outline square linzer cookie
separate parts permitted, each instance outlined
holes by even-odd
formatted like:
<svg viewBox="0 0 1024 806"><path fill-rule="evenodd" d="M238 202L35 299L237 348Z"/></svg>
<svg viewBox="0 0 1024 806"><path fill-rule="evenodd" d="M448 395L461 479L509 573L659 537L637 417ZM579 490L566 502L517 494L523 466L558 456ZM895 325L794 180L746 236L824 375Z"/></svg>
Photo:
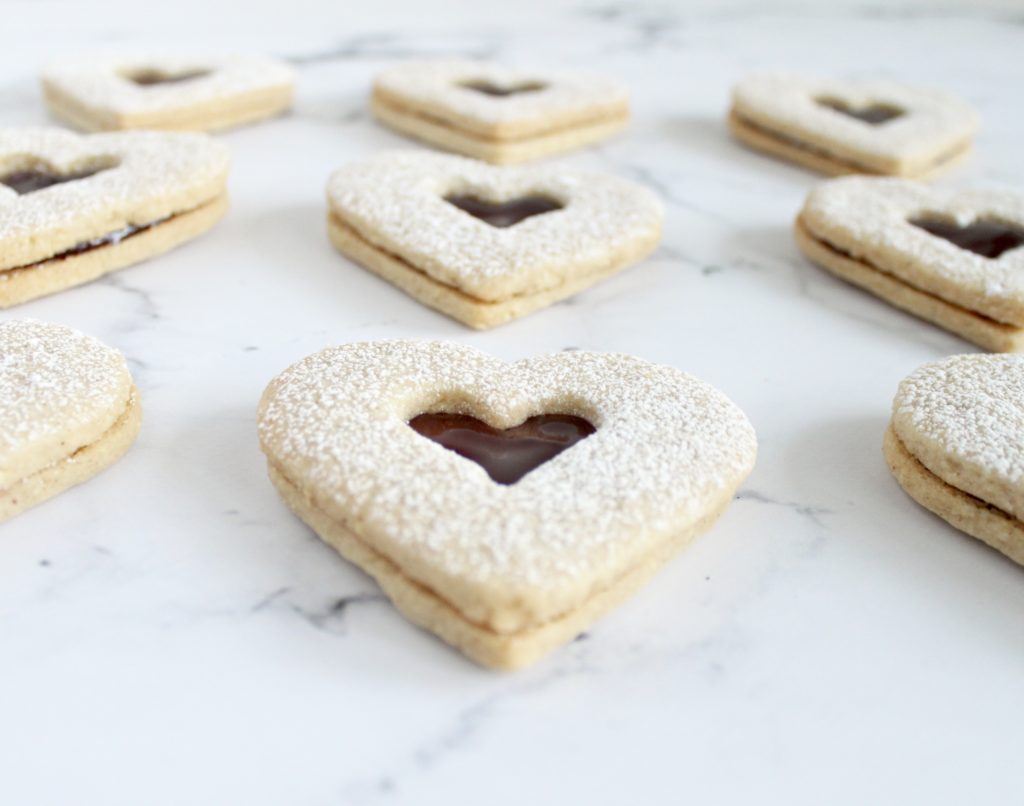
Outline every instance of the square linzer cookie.
<svg viewBox="0 0 1024 806"><path fill-rule="evenodd" d="M123 356L116 350L70 328L27 320L0 321L0 523L76 484L81 483L114 463L128 450L138 434L142 418L139 397Z"/></svg>
<svg viewBox="0 0 1024 806"><path fill-rule="evenodd" d="M334 173L328 182L328 234L338 250L427 305L476 328L488 328L526 314L581 291L647 256L659 242L663 212L661 203L648 189L614 176L579 172L555 166L497 167L460 157L422 152L390 152L348 165Z"/></svg>
<svg viewBox="0 0 1024 806"><path fill-rule="evenodd" d="M139 132L79 135L61 129L0 129L0 307L7 307L80 284L161 253L205 232L222 217L227 207L226 185L229 161L227 147L202 134Z"/></svg>
<svg viewBox="0 0 1024 806"><path fill-rule="evenodd" d="M1024 195L1001 191L953 191L936 189L913 181L893 178L845 177L824 182L810 193L795 223L795 238L802 251L819 266L907 311L994 352L1024 350Z"/></svg>
<svg viewBox="0 0 1024 806"><path fill-rule="evenodd" d="M968 153L978 124L978 114L966 103L943 92L879 80L831 80L785 75L753 75L739 82L734 88L729 124L737 139L756 149L829 175L857 173L923 178L940 173Z"/></svg>
<svg viewBox="0 0 1024 806"><path fill-rule="evenodd" d="M373 83L372 108L376 117L388 126L432 145L493 163L521 162L575 149L607 138L625 128L629 117L629 91L623 83L605 77L563 71L521 70L477 61L424 61L404 63L381 72Z"/></svg>
<svg viewBox="0 0 1024 806"><path fill-rule="evenodd" d="M1024 355L960 355L922 366L901 382L893 403L891 422L883 440L886 462L899 483L913 499L959 529L1024 565Z"/></svg>
<svg viewBox="0 0 1024 806"><path fill-rule="evenodd" d="M283 62L265 57L233 55L221 56L190 56L170 54L125 54L121 53L68 58L50 65L43 71L42 82L46 102L56 116L85 131L105 131L141 128L186 131L214 131L253 122L279 114L291 107L295 80L293 68Z"/></svg>
<svg viewBox="0 0 1024 806"><path fill-rule="evenodd" d="M328 348L293 365L269 384L258 408L258 432L272 481L290 507L326 542L373 577L404 615L487 667L523 667L570 639L635 591L723 512L755 462L756 437L744 413L718 390L681 371L624 355L570 351L508 364L467 347L443 342L391 341Z"/></svg>

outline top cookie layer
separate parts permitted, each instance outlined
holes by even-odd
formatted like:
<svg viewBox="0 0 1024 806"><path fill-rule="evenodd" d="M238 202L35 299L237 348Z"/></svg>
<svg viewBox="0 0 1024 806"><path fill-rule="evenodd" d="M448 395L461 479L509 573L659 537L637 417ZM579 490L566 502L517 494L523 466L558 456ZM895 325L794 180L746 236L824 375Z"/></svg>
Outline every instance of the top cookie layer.
<svg viewBox="0 0 1024 806"><path fill-rule="evenodd" d="M577 172L557 166L495 167L460 157L422 152L390 152L348 165L331 175L327 190L331 210L373 244L396 255L437 280L483 301L497 301L556 287L571 277L599 270L634 252L645 250L659 236L663 212L659 200L647 189L614 176ZM509 228L492 227L444 200L450 194L474 195L496 203L532 195L548 196L565 205L562 209L529 218Z"/></svg>
<svg viewBox="0 0 1024 806"><path fill-rule="evenodd" d="M0 323L0 490L37 471L71 455L79 448L94 442L105 433L126 410L133 386L124 357L117 351L88 336L66 327L27 320L11 320Z"/></svg>
<svg viewBox="0 0 1024 806"><path fill-rule="evenodd" d="M733 109L740 116L784 136L880 173L916 175L941 162L966 146L978 127L978 115L970 105L946 93L882 80L857 80L841 81L780 74L750 75L733 88ZM821 104L821 100L835 101L854 109L880 105L902 110L902 115L879 125L873 125Z"/></svg>
<svg viewBox="0 0 1024 806"><path fill-rule="evenodd" d="M604 77L565 71L527 71L477 61L422 61L404 63L380 72L374 83L374 94L414 112L452 124L456 128L491 139L520 139L610 117L621 117L628 113L629 91L623 83ZM490 95L465 86L476 82L507 88L528 85L540 85L540 89L504 96Z"/></svg>
<svg viewBox="0 0 1024 806"><path fill-rule="evenodd" d="M146 132L80 135L59 129L25 129L0 129L0 176L27 169L44 169L63 176L87 169L104 168L93 175L20 195L13 189L0 184L0 270L22 266L44 260L80 244L130 226L148 224L196 207L224 193L229 163L228 147L205 135Z"/></svg>
<svg viewBox="0 0 1024 806"><path fill-rule="evenodd" d="M88 110L93 129L132 128L171 128L175 116L248 95L290 91L295 79L295 70L281 61L265 57L237 55L197 56L155 52L103 53L64 59L45 67L42 79L45 90L53 99L70 98L78 107ZM172 78L194 76L183 80L147 85L138 83L130 78L145 73ZM204 128L192 125L183 128Z"/></svg>
<svg viewBox="0 0 1024 806"><path fill-rule="evenodd" d="M901 383L893 404L893 427L896 434L914 456L932 472L948 483L1024 521L1024 355L962 355L923 365Z"/></svg>
<svg viewBox="0 0 1024 806"><path fill-rule="evenodd" d="M799 219L812 235L917 287L963 307L1004 323L1024 326L1024 248L1010 250L993 259L971 252L910 223L911 219L931 219L954 222L962 227L978 220L995 220L1024 229L1024 196L1004 191L947 191L901 178L844 177L823 182L809 194Z"/></svg>
<svg viewBox="0 0 1024 806"><path fill-rule="evenodd" d="M721 506L753 465L756 449L754 432L743 413L716 389L682 372L623 355L568 352L508 364L472 349L450 343L398 341L356 344L324 350L289 368L269 385L260 404L259 429L262 446L272 464L328 513L475 620L505 631L551 619L616 581L663 542ZM513 426L538 413L563 413L585 417L598 431L509 487L492 482L483 468L417 434L406 421L428 411L471 414L500 429Z"/></svg>

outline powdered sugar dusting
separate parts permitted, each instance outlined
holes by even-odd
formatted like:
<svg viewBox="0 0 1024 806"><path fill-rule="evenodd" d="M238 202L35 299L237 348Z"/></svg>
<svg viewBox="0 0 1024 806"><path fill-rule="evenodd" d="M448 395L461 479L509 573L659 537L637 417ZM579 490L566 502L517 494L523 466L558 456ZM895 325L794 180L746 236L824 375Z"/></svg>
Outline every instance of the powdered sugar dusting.
<svg viewBox="0 0 1024 806"><path fill-rule="evenodd" d="M144 225L196 207L224 193L230 155L226 146L205 135L155 132L133 132L80 135L56 128L0 129L0 176L22 169L44 167L62 175L90 166L113 166L85 178L66 182L22 195L0 184L0 271L42 261L81 243L103 237L131 225Z"/></svg>
<svg viewBox="0 0 1024 806"><path fill-rule="evenodd" d="M629 99L629 88L621 82L605 77L568 71L525 70L479 61L443 60L439 61L409 61L382 71L375 80L375 88L409 107L450 121L463 128L486 134L495 129L512 129L517 137L533 136L552 130L613 113L625 114ZM461 85L479 80L501 87L512 87L524 84L543 84L543 89L501 97L491 96Z"/></svg>
<svg viewBox="0 0 1024 806"><path fill-rule="evenodd" d="M944 299L1003 322L1024 326L1024 249L1009 250L996 259L985 258L910 224L908 220L925 215L948 219L964 225L979 219L993 219L1024 228L1024 195L994 190L950 191L898 178L845 177L823 182L809 194L800 219L816 237Z"/></svg>
<svg viewBox="0 0 1024 806"><path fill-rule="evenodd" d="M327 190L331 211L377 246L393 253L439 281L483 300L494 301L556 287L572 276L604 268L653 244L659 238L663 211L659 200L647 189L614 176L572 171L558 166L496 167L461 157L423 152L391 152L348 165L332 174ZM491 226L443 200L449 194L472 194L498 203L530 195L547 195L565 204L561 210L534 216L506 229Z"/></svg>
<svg viewBox="0 0 1024 806"><path fill-rule="evenodd" d="M734 109L738 114L766 127L775 129L841 157L867 157L884 163L892 160L925 165L943 156L972 136L978 126L978 113L968 104L943 92L881 80L833 80L783 74L760 74L746 77L735 86L733 92ZM907 113L876 127L817 104L819 98L835 98L855 108L878 103L904 109Z"/></svg>
<svg viewBox="0 0 1024 806"><path fill-rule="evenodd" d="M630 567L662 541L721 505L751 469L757 448L753 429L741 411L714 388L684 373L624 355L568 352L507 364L467 347L441 342L394 341L356 344L324 350L292 366L270 384L259 407L259 435L269 462L333 516L357 527L361 537L406 568L416 568L426 582L450 599L477 600L480 586L491 589L500 582L521 599L524 589L572 599ZM425 411L468 412L498 427L508 428L540 413L576 414L593 422L598 431L509 487L493 483L483 469L413 432L406 421Z"/></svg>
<svg viewBox="0 0 1024 806"><path fill-rule="evenodd" d="M133 384L123 356L95 339L66 327L29 320L0 321L0 490L73 452L78 448L96 440L125 412Z"/></svg>
<svg viewBox="0 0 1024 806"><path fill-rule="evenodd" d="M295 70L285 63L268 57L243 55L192 55L168 52L139 52L98 53L62 59L47 66L42 74L45 83L83 105L119 114L132 114L186 110L196 105L229 98L244 93L290 87L294 83ZM209 74L179 82L143 86L131 81L128 75L141 70L152 70L172 76L202 71Z"/></svg>

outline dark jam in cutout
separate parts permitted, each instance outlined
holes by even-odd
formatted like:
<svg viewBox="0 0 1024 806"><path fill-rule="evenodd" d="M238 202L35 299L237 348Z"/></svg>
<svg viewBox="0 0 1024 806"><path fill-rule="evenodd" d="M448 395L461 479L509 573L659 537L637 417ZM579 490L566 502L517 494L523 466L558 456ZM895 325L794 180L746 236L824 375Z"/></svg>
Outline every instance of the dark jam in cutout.
<svg viewBox="0 0 1024 806"><path fill-rule="evenodd" d="M136 84L142 86L148 86L178 83L204 77L211 73L207 70L194 70L175 74L165 73L156 69L141 69L126 75L126 78Z"/></svg>
<svg viewBox="0 0 1024 806"><path fill-rule="evenodd" d="M970 251L987 258L997 258L1006 252L1021 247L1024 243L1024 229L992 220L980 219L963 226L951 221L934 218L911 219L909 223L926 231L933 235L944 239L963 249Z"/></svg>
<svg viewBox="0 0 1024 806"><path fill-rule="evenodd" d="M885 104L873 104L861 108L852 107L837 99L824 98L816 100L818 104L843 114L857 119L872 125L878 125L903 115L904 111L897 107Z"/></svg>
<svg viewBox="0 0 1024 806"><path fill-rule="evenodd" d="M492 226L503 228L510 227L530 217L562 209L563 205L554 199L544 196L534 195L499 203L491 202L472 195L462 194L456 194L445 197L445 200L462 210Z"/></svg>
<svg viewBox="0 0 1024 806"><path fill-rule="evenodd" d="M505 97L542 90L547 86L540 82L529 82L513 85L498 85L485 80L461 82L462 87L494 97Z"/></svg>
<svg viewBox="0 0 1024 806"><path fill-rule="evenodd" d="M531 417L521 424L507 430L498 430L471 416L445 413L427 413L413 418L409 424L416 432L482 466L494 482L511 486L533 470L593 433L597 430L585 419L572 415L550 414Z"/></svg>
<svg viewBox="0 0 1024 806"><path fill-rule="evenodd" d="M0 177L0 183L14 190L19 194L25 194L37 191L55 185L89 177L106 169L104 168L95 168L62 175L41 169L31 169L15 171Z"/></svg>

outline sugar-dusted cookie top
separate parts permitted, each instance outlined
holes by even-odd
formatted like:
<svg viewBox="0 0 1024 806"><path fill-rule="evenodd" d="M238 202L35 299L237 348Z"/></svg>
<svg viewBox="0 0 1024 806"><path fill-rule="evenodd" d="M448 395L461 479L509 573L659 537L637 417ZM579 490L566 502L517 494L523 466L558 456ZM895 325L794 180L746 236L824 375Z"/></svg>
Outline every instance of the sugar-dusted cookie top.
<svg viewBox="0 0 1024 806"><path fill-rule="evenodd" d="M133 386L125 360L121 353L88 336L67 327L28 320L0 321L0 490L94 442L107 431L126 410Z"/></svg>
<svg viewBox="0 0 1024 806"><path fill-rule="evenodd" d="M576 171L561 166L497 167L460 157L418 151L385 153L345 166L331 176L327 190L331 211L373 244L399 256L437 280L482 300L497 300L558 286L570 276L595 271L650 243L660 232L663 210L654 194L637 184L614 176ZM555 200L562 208L526 219L509 228L492 226L446 200L453 196L477 197L495 203L533 196Z"/></svg>
<svg viewBox="0 0 1024 806"><path fill-rule="evenodd" d="M135 128L205 129L203 111L217 104L251 101L258 104L260 96L290 94L296 72L288 64L268 57L241 55L189 55L167 52L117 52L74 56L53 62L43 70L42 80L47 99L80 127L92 130ZM218 115L204 114L208 120L216 120ZM193 114L197 109L200 113L197 119Z"/></svg>
<svg viewBox="0 0 1024 806"><path fill-rule="evenodd" d="M989 190L952 191L897 178L846 177L823 182L809 194L799 219L812 235L915 286L1001 322L1024 325L1024 248L1010 248L999 253L1000 244L1012 247L1014 230L1020 233L1019 243L1024 247L1024 196L1013 192ZM955 244L957 232L978 223L1001 225L991 231L1004 240L981 252Z"/></svg>
<svg viewBox="0 0 1024 806"><path fill-rule="evenodd" d="M733 112L745 120L838 157L847 157L881 173L916 174L946 160L951 153L964 149L978 127L979 119L973 107L953 96L937 90L909 86L888 80L839 80L784 74L756 74L743 79L733 88Z"/></svg>
<svg viewBox="0 0 1024 806"><path fill-rule="evenodd" d="M268 385L258 412L260 442L272 466L336 521L346 523L377 550L458 607L469 618L506 631L545 621L571 608L630 569L667 539L720 509L753 465L757 446L753 429L741 411L716 389L682 372L623 355L568 352L508 364L467 347L449 343L397 341L355 344L324 350L292 366ZM542 413L574 415L588 419L597 431L510 486L494 483L483 468L418 434L406 423L417 414L436 412L471 414L497 428L507 428Z"/></svg>
<svg viewBox="0 0 1024 806"><path fill-rule="evenodd" d="M76 245L119 230L127 226L149 224L197 206L223 193L229 166L228 148L206 135L146 132L79 135L57 128L0 128L0 270L27 265L51 257ZM67 179L39 189L24 188L17 179L27 171Z"/></svg>
<svg viewBox="0 0 1024 806"><path fill-rule="evenodd" d="M895 433L913 455L933 473L948 483L975 496L1020 520L1024 520L1024 355L960 355L924 365L901 382L894 401L892 425Z"/></svg>
<svg viewBox="0 0 1024 806"><path fill-rule="evenodd" d="M380 72L373 83L375 93L410 110L448 122L460 129L495 138L523 138L593 120L628 112L629 90L623 83L607 77L568 71L519 69L485 62L462 60L407 61Z"/></svg>

